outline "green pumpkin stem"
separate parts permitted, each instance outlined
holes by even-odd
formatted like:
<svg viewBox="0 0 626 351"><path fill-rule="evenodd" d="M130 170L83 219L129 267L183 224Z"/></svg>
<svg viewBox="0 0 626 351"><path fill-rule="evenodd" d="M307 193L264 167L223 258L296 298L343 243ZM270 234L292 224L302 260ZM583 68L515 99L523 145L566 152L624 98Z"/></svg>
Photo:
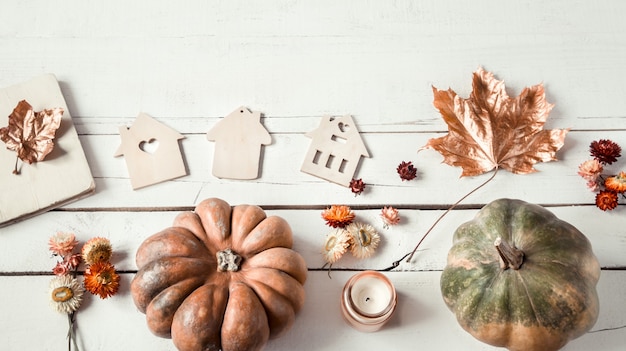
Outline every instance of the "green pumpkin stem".
<svg viewBox="0 0 626 351"><path fill-rule="evenodd" d="M524 252L516 248L505 241L504 241L499 237L495 240L494 245L501 259L501 267L505 270L511 268L514 270L518 270L522 266L524 259Z"/></svg>

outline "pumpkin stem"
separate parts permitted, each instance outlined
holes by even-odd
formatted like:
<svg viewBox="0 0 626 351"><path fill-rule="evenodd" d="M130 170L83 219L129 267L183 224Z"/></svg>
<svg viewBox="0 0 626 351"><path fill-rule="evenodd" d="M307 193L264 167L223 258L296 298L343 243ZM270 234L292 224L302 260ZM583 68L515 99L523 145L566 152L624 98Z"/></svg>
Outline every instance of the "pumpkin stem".
<svg viewBox="0 0 626 351"><path fill-rule="evenodd" d="M220 272L228 271L235 272L239 270L242 259L242 257L237 254L229 248L222 251L216 252L217 262L217 271Z"/></svg>
<svg viewBox="0 0 626 351"><path fill-rule="evenodd" d="M516 248L505 241L504 241L499 237L495 240L494 245L501 259L501 267L505 270L511 268L514 270L518 270L523 263L524 259L524 252Z"/></svg>

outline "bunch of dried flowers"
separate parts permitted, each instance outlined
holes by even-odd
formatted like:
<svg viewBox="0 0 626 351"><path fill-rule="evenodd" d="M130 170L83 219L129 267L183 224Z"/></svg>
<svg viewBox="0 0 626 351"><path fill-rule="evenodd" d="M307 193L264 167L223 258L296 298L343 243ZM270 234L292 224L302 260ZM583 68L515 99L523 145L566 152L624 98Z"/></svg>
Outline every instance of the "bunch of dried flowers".
<svg viewBox="0 0 626 351"><path fill-rule="evenodd" d="M355 257L361 259L370 257L374 253L380 242L381 238L379 234L373 226L369 224L361 222L354 222L355 215L349 206L343 205L334 205L322 211L322 217L326 222L327 225L333 228L327 235L323 247L323 257L326 263L331 265L338 261L348 250ZM400 219L397 209L390 206L382 208L381 215L385 229L392 225L399 223Z"/></svg>
<svg viewBox="0 0 626 351"><path fill-rule="evenodd" d="M84 245L80 253L73 253L79 241L77 241L74 233L58 232L49 239L48 245L53 257L60 257L52 271L55 276L50 282L50 289L49 294L51 307L57 312L67 314L69 327L67 336L68 340L68 350L79 350L74 329L75 319L75 314L80 308L85 290L104 298L112 296L118 291L120 278L113 266L109 261L112 254L112 248L109 240L104 238L93 238ZM82 260L88 265L84 275L84 285L77 280L77 270Z"/></svg>
<svg viewBox="0 0 626 351"><path fill-rule="evenodd" d="M608 176L603 174L605 166L610 165L618 160L621 155L621 147L616 143L607 139L602 139L591 142L589 151L592 159L582 162L579 166L578 174L587 181L587 186L592 192L597 192L595 200L596 206L604 211L616 209L618 203L619 196L625 197L626 187L626 172L622 171L615 175Z"/></svg>
<svg viewBox="0 0 626 351"><path fill-rule="evenodd" d="M82 256L87 266L84 276L84 286L91 294L98 295L101 299L105 299L116 294L119 288L120 277L117 273L114 266L109 262L112 255L112 248L109 240L101 237L95 237L86 242L82 250Z"/></svg>

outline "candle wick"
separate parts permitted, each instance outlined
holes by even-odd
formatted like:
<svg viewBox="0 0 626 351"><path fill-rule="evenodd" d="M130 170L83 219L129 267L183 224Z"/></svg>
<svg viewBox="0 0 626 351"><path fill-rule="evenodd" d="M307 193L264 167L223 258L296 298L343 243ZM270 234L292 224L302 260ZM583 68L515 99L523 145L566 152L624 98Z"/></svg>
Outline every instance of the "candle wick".
<svg viewBox="0 0 626 351"><path fill-rule="evenodd" d="M366 297L365 301L367 302L371 299L369 297Z"/></svg>

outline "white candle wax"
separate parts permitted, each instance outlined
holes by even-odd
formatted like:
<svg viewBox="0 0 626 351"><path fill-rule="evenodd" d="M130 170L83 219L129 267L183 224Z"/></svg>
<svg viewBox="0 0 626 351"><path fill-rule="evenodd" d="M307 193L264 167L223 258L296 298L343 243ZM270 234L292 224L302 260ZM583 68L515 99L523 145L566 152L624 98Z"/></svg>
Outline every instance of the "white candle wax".
<svg viewBox="0 0 626 351"><path fill-rule="evenodd" d="M392 299L392 292L389 286L382 280L376 277L368 276L369 277L364 277L355 282L352 287L350 297L355 307L363 313L373 315L383 313L388 307Z"/></svg>

